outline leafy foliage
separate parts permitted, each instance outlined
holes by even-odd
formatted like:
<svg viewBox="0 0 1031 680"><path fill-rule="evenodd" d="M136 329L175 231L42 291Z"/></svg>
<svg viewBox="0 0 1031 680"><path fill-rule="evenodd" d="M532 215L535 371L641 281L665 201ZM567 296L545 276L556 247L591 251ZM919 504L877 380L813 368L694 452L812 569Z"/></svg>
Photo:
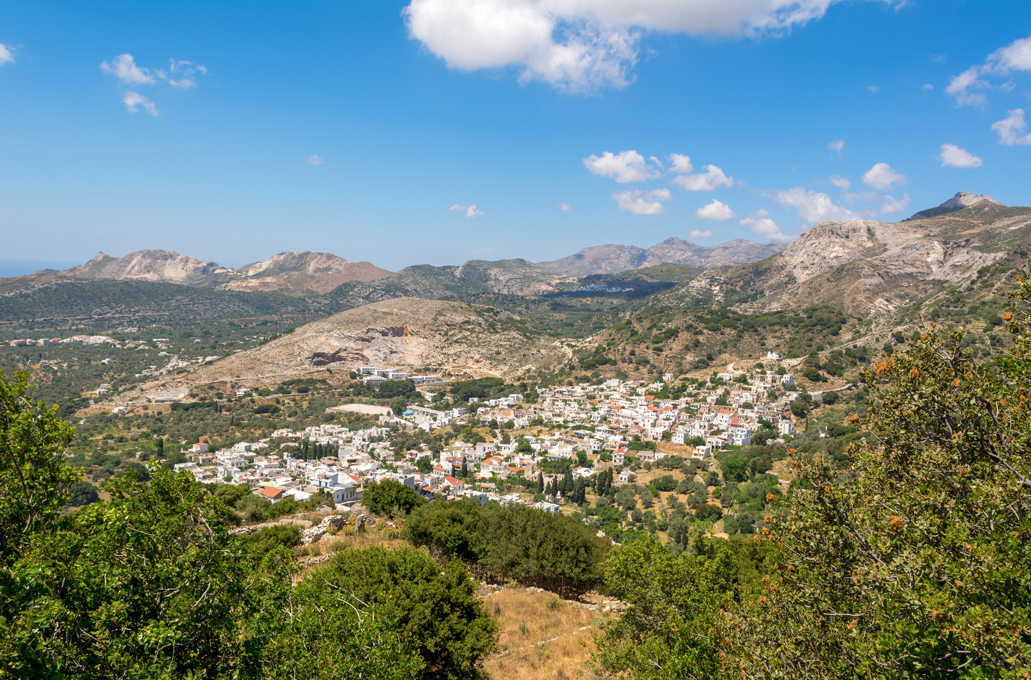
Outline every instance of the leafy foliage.
<svg viewBox="0 0 1031 680"><path fill-rule="evenodd" d="M783 517L770 517L771 540L784 548L780 576L727 620L728 666L740 668L744 674L771 677L915 677L1004 678L1026 676L1031 650L1029 601L1031 549L1026 539L1031 524L1031 402L1031 320L1027 308L1031 287L1025 278L1005 319L1014 338L1014 348L994 363L986 363L964 346L962 332L944 333L932 327L905 349L881 361L869 379L875 386L875 405L869 420L870 441L849 451L843 472L825 456L795 460L805 486L796 492L794 509Z"/></svg>
<svg viewBox="0 0 1031 680"><path fill-rule="evenodd" d="M426 502L412 488L390 479L377 483L371 483L366 486L362 498L363 505L375 514L384 515L390 518L407 515L414 509Z"/></svg>
<svg viewBox="0 0 1031 680"><path fill-rule="evenodd" d="M566 516L541 511L523 506L502 507L495 505L482 507L471 500L444 503L432 503L417 510L408 518L407 535L414 545L428 547L443 557L460 559L478 564L491 573L529 583L558 578L570 581L572 586L590 587L601 580L601 570L606 550L604 545L590 529Z"/></svg>

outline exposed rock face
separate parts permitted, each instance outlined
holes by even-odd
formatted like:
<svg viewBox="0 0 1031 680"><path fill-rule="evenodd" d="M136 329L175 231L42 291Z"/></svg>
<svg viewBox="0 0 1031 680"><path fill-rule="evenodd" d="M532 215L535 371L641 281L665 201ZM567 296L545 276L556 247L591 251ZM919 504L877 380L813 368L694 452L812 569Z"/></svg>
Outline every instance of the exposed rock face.
<svg viewBox="0 0 1031 680"><path fill-rule="evenodd" d="M770 283L780 282L790 277L800 283L851 262L880 255L924 236L926 231L907 225L858 220L855 221L819 223L807 231L771 261L781 266L783 275L771 277Z"/></svg>
<svg viewBox="0 0 1031 680"><path fill-rule="evenodd" d="M237 276L236 271L213 262L204 262L172 251L156 250L140 250L120 258L109 256L100 252L90 261L82 265L64 270L60 273L74 278L91 279L138 280L154 282L166 282L193 285L210 285L225 282Z"/></svg>
<svg viewBox="0 0 1031 680"><path fill-rule="evenodd" d="M1005 207L1004 204L986 195L981 195L971 194L964 192L958 192L954 197L936 207L919 212L908 218L904 221L909 221L923 219L958 211L980 203L987 202L995 206Z"/></svg>
<svg viewBox="0 0 1031 680"><path fill-rule="evenodd" d="M228 356L218 361L198 366L183 375L151 382L125 395L129 402L157 391L189 389L194 386L229 380L252 384L270 384L283 379L311 374L326 367L350 370L357 366L390 366L411 371L424 369L456 375L485 376L514 376L527 369L568 359L571 353L546 334L513 315L488 307L452 302L414 298L402 298L372 304L346 311L301 327L264 345Z"/></svg>
<svg viewBox="0 0 1031 680"><path fill-rule="evenodd" d="M324 294L349 281L370 282L388 277L392 273L367 262L351 262L330 253L321 253L288 251L275 255L267 261L246 265L238 270L245 278L231 282L228 287L235 290L292 290Z"/></svg>
<svg viewBox="0 0 1031 680"><path fill-rule="evenodd" d="M789 309L814 304L831 304L862 318L878 317L895 311L945 284L958 283L973 276L981 268L1003 257L1003 253L992 253L971 249L966 242L938 240L925 226L905 223L891 224L872 221L850 221L818 224L802 235L784 251L770 259L762 269L758 282L766 296L744 307L753 310Z"/></svg>
<svg viewBox="0 0 1031 680"><path fill-rule="evenodd" d="M747 263L763 259L783 249L785 244L770 243L760 244L742 239L707 247L700 246L676 237L672 237L647 249L622 245L606 245L587 248L573 255L558 260L538 263L543 268L549 271L579 277L595 274L610 274L664 264L689 265L705 268Z"/></svg>
<svg viewBox="0 0 1031 680"><path fill-rule="evenodd" d="M251 264L237 270L210 262L203 262L172 251L154 250L141 250L119 258L100 253L86 264L61 271L58 275L82 279L138 280L248 291L278 291L297 294L306 293L324 294L349 281L369 282L384 278L392 274L367 262L353 263L328 253L294 252L283 252L263 262Z"/></svg>

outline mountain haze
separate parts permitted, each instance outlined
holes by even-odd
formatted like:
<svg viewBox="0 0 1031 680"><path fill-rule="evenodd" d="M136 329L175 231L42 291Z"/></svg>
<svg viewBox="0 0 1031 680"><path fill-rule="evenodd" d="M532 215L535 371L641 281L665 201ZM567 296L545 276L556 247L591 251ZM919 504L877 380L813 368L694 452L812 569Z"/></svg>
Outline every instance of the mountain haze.
<svg viewBox="0 0 1031 680"><path fill-rule="evenodd" d="M758 244L744 239L737 239L713 246L703 247L676 237L671 237L647 249L622 245L605 245L586 248L573 255L557 260L537 263L545 270L570 276L580 277L596 274L610 274L663 264L690 265L705 269L728 265L742 264L762 259L782 250L786 245L777 243Z"/></svg>

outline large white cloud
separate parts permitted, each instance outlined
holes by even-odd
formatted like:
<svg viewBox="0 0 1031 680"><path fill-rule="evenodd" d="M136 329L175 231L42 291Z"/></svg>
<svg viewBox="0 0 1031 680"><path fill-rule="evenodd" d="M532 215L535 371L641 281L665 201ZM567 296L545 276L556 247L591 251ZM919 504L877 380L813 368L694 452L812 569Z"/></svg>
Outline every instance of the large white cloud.
<svg viewBox="0 0 1031 680"><path fill-rule="evenodd" d="M796 187L788 190L772 192L769 196L779 204L795 208L803 220L813 223L825 221L840 221L858 219L859 215L843 207L836 205L827 194L800 187Z"/></svg>
<svg viewBox="0 0 1031 680"><path fill-rule="evenodd" d="M640 215L650 215L665 214L665 209L661 202L671 200L671 195L668 189L658 189L653 191L631 190L612 194L620 210Z"/></svg>
<svg viewBox="0 0 1031 680"><path fill-rule="evenodd" d="M988 55L984 63L973 66L951 79L945 91L955 98L957 106L970 105L982 105L986 103L985 95L971 90L988 89L994 86L985 76L1007 76L1014 72L1031 71L1031 36L1016 40Z"/></svg>
<svg viewBox="0 0 1031 680"><path fill-rule="evenodd" d="M681 175L673 179L674 183L687 190L694 191L711 191L723 186L733 186L733 178L727 176L721 168L711 164L705 166L705 172L691 175Z"/></svg>
<svg viewBox="0 0 1031 680"><path fill-rule="evenodd" d="M975 155L958 146L946 143L941 145L940 150L941 167L974 168L980 167L983 163L983 159Z"/></svg>
<svg viewBox="0 0 1031 680"><path fill-rule="evenodd" d="M696 217L703 219L707 219L717 221L725 221L736 217L735 213L728 205L717 200L713 199L710 203L700 208L696 212Z"/></svg>
<svg viewBox="0 0 1031 680"><path fill-rule="evenodd" d="M889 191L895 186L904 184L908 181L905 175L896 171L887 163L877 163L863 175L863 182L870 188L880 191Z"/></svg>
<svg viewBox="0 0 1031 680"><path fill-rule="evenodd" d="M12 53L9 47L1 43L0 44L0 65L13 62L14 60Z"/></svg>
<svg viewBox="0 0 1031 680"><path fill-rule="evenodd" d="M659 171L648 163L642 155L633 150L627 150L616 154L606 151L600 156L592 155L583 160L584 167L594 174L615 179L619 183L639 182L659 177Z"/></svg>
<svg viewBox="0 0 1031 680"><path fill-rule="evenodd" d="M697 36L709 34L740 36L779 33L823 16L831 5L842 0L412 0L403 11L410 36L453 69L468 70L516 67L522 81L542 80L567 91L587 91L605 86L624 87L632 78L632 70L637 61L639 36L644 30ZM903 0L878 0L890 4L903 5Z"/></svg>
<svg viewBox="0 0 1031 680"><path fill-rule="evenodd" d="M790 238L781 232L779 227L768 215L768 211L761 209L746 218L741 219L739 223L744 226L749 226L752 232L771 239L785 241L790 240Z"/></svg>
<svg viewBox="0 0 1031 680"><path fill-rule="evenodd" d="M1024 109L1020 108L1008 111L1008 115L1005 119L998 121L991 126L990 128L998 134L1000 143L1008 146L1023 145L1031 144L1031 133L1026 133L1027 127Z"/></svg>

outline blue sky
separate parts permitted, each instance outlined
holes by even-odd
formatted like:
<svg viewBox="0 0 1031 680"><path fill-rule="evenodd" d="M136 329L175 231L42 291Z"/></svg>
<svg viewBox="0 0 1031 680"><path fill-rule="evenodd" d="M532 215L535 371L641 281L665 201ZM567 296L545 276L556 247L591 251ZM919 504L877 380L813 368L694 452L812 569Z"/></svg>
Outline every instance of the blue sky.
<svg viewBox="0 0 1031 680"><path fill-rule="evenodd" d="M1031 4L1025 1L869 0L413 0L402 2L32 2L0 2L0 269L9 274L47 262L82 262L101 250L113 255L157 247L236 267L287 249L325 251L395 270L414 263L457 264L469 259L554 259L604 242L648 246L673 235L706 245L741 237L758 241L793 238L820 219L869 218L896 221L963 191L989 194L1010 205L1029 205L1031 90Z"/></svg>

